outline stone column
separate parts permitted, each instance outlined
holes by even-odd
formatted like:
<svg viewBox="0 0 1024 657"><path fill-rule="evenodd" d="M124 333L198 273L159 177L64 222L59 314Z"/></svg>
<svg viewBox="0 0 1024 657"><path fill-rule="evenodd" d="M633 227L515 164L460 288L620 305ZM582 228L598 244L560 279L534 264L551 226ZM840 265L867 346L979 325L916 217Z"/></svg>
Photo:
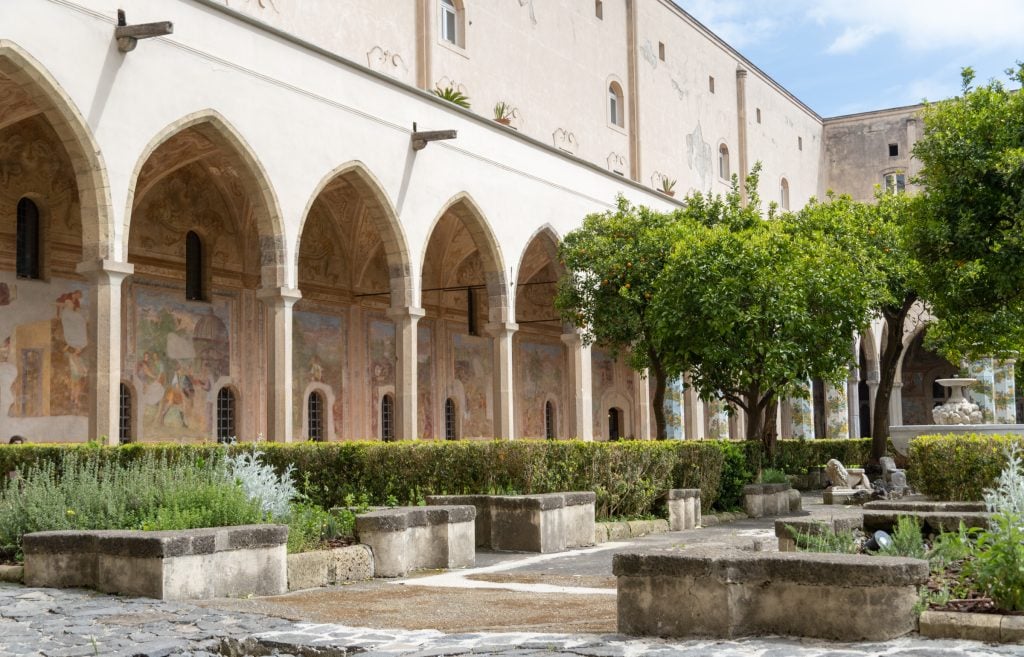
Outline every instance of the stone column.
<svg viewBox="0 0 1024 657"><path fill-rule="evenodd" d="M684 435L687 440L703 440L705 436L704 407L688 375L683 376L683 405Z"/></svg>
<svg viewBox="0 0 1024 657"><path fill-rule="evenodd" d="M94 261L82 262L75 269L90 281L88 339L95 348L95 362L89 373L89 438L97 440L104 436L108 445L117 445L119 441L120 393L122 354L122 302L121 287L124 280L133 273L133 264L102 259Z"/></svg>
<svg viewBox="0 0 1024 657"><path fill-rule="evenodd" d="M396 400L395 439L400 440L415 440L418 436L418 333L417 328L418 322L425 314L424 309L411 307L392 307L386 313L395 322L396 343L395 347L396 359Z"/></svg>
<svg viewBox="0 0 1024 657"><path fill-rule="evenodd" d="M727 439L729 436L729 419L726 401L719 399L714 399L705 403L705 411L707 428L706 435L709 439Z"/></svg>
<svg viewBox="0 0 1024 657"><path fill-rule="evenodd" d="M494 365L493 369L495 406L494 413L494 434L496 438L514 439L515 429L514 414L513 337L518 328L516 322L490 322L486 328L493 337L494 342L493 351Z"/></svg>
<svg viewBox="0 0 1024 657"><path fill-rule="evenodd" d="M850 439L849 408L846 383L839 386L826 383L825 397L826 415L826 437L830 439Z"/></svg>
<svg viewBox="0 0 1024 657"><path fill-rule="evenodd" d="M862 429L860 425L859 373L858 368L853 368L846 383L847 389L849 438L858 438L862 437Z"/></svg>
<svg viewBox="0 0 1024 657"><path fill-rule="evenodd" d="M584 343L579 332L573 331L562 335L561 338L568 351L570 367L570 386L573 393L573 406L569 415L573 423L569 426L575 431L575 435L579 440L593 441L593 420L591 352L591 346Z"/></svg>
<svg viewBox="0 0 1024 657"><path fill-rule="evenodd" d="M646 368L644 371L635 373L634 384L637 408L636 418L637 416L636 438L642 440L650 440L652 437L652 431L651 427L652 419L652 408L650 388L650 372Z"/></svg>
<svg viewBox="0 0 1024 657"><path fill-rule="evenodd" d="M983 414L983 423L991 423L996 422L997 410L996 397L995 364L992 358L986 357L964 363L969 375L979 381L970 388L969 398L978 405Z"/></svg>
<svg viewBox="0 0 1024 657"><path fill-rule="evenodd" d="M741 195L744 205L748 198L748 191L746 187L746 177L748 172L747 141L746 81L748 71L739 67L736 71L736 86L737 120L738 139L737 150L738 175Z"/></svg>
<svg viewBox="0 0 1024 657"><path fill-rule="evenodd" d="M994 361L994 388L995 410L995 422L1002 424L1013 424L1017 422L1016 413L1015 366L1015 359Z"/></svg>
<svg viewBox="0 0 1024 657"><path fill-rule="evenodd" d="M279 442L291 442L293 429L292 413L293 409L293 373L292 369L293 345L293 306L301 297L300 290L283 287L279 288L262 288L257 295L268 307L269 332L270 336L267 385L269 392L268 399L267 418L268 440Z"/></svg>
<svg viewBox="0 0 1024 657"><path fill-rule="evenodd" d="M889 421L889 426L903 426L902 399L902 387L903 385L901 381L893 381L892 390L890 396Z"/></svg>

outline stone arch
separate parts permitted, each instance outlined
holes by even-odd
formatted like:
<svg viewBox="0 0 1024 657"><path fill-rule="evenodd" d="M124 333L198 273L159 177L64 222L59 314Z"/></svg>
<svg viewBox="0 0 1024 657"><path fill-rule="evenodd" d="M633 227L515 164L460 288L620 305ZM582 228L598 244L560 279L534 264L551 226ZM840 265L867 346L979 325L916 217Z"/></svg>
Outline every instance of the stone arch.
<svg viewBox="0 0 1024 657"><path fill-rule="evenodd" d="M284 288L287 256L282 212L268 174L252 148L237 130L216 110L204 109L181 118L163 129L147 145L137 162L131 176L121 246L122 252L127 255L133 211L146 192L166 176L180 167L176 166L157 175L145 169L156 151L172 139L191 130L197 131L211 143L224 150L228 156L236 158L241 166L239 178L247 198L253 200L252 209L258 231L260 277L263 287Z"/></svg>
<svg viewBox="0 0 1024 657"><path fill-rule="evenodd" d="M428 233L429 237L423 247L421 261L422 265L421 280L427 264L427 254L433 239L442 223L449 215L461 221L471 238L481 259L489 303L489 321L497 323L511 321L513 317L504 262L500 246L484 214L472 197L467 192L461 192L447 201L434 220Z"/></svg>
<svg viewBox="0 0 1024 657"><path fill-rule="evenodd" d="M617 390L607 391L601 398L599 410L602 424L600 434L606 440L610 440L608 423L609 411L614 408L621 412L621 423L619 429L620 439L635 437L637 432L634 426L634 412L633 405L629 398Z"/></svg>
<svg viewBox="0 0 1024 657"><path fill-rule="evenodd" d="M295 256L292 270L296 287L298 283L298 261L305 227L315 204L323 192L339 181L345 180L360 194L361 198L370 200L368 214L381 239L387 264L390 283L391 305L395 307L413 306L413 290L408 242L396 211L382 184L362 162L354 160L341 165L330 172L317 184L303 212L294 249Z"/></svg>
<svg viewBox="0 0 1024 657"><path fill-rule="evenodd" d="M306 440L310 437L309 398L311 393L318 392L324 396L324 418L322 419L324 427L324 442L329 442L337 439L335 431L334 409L335 403L335 394L332 387L321 382L310 382L303 391L301 397L301 429L300 440Z"/></svg>
<svg viewBox="0 0 1024 657"><path fill-rule="evenodd" d="M59 138L70 160L76 182L80 205L82 228L82 261L92 261L116 257L113 240L110 189L106 167L100 149L87 123L71 99L47 70L24 50L12 41L0 39L0 76L9 78L25 93L26 113L33 108L42 113ZM0 116L0 125L9 117Z"/></svg>

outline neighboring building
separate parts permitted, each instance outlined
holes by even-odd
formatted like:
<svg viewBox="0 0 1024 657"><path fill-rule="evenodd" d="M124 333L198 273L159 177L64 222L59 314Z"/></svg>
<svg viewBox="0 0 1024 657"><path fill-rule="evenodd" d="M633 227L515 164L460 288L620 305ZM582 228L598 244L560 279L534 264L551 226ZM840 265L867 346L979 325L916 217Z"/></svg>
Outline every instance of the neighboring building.
<svg viewBox="0 0 1024 657"><path fill-rule="evenodd" d="M794 210L829 189L870 199L875 185L907 186L914 169L909 154L921 127L913 107L824 120L668 0L409 0L383 3L348 0L160 0L128 4L127 24L173 21L174 34L132 42L114 39L120 3L113 0L11 0L0 4L0 435L21 434L35 440L146 440L420 438L650 436L649 382L563 326L553 308L557 242L589 213L612 208L617 194L661 210L679 203L660 192L663 178L676 180L679 198L689 190L726 192L731 177L762 161L761 197ZM719 405L705 407L677 387L676 432L693 438L740 430ZM463 111L429 92L448 86L469 96L472 108ZM807 409L788 409L786 432L806 433ZM458 138L417 144L414 131L457 130ZM509 108L510 127L492 121L492 108L501 101Z"/></svg>

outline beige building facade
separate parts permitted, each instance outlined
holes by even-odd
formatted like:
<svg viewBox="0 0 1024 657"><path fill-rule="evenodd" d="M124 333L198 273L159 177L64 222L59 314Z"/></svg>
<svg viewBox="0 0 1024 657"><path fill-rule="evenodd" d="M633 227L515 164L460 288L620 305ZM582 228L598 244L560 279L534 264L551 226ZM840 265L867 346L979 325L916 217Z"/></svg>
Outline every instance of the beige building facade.
<svg viewBox="0 0 1024 657"><path fill-rule="evenodd" d="M915 163L908 156L921 127L914 107L824 120L669 0L304 0L15 0L0 4L0 439L16 434L43 441L298 440L572 437L601 440L652 435L649 382L559 321L553 305L558 241L588 214L612 208L619 193L636 203L667 211L688 191L726 192L730 178L761 162L760 197L794 210L828 188L870 199L875 185L907 185ZM677 437L716 437L740 433L742 420L699 401L679 383L672 403ZM170 21L174 32L135 41L116 37L120 8L127 26ZM783 433L807 434L807 412L796 404L783 414ZM469 96L466 110L431 93L447 87ZM855 413L843 389L845 409L849 436ZM494 121L497 104L504 104L509 125ZM430 131L456 131L454 136L425 141Z"/></svg>

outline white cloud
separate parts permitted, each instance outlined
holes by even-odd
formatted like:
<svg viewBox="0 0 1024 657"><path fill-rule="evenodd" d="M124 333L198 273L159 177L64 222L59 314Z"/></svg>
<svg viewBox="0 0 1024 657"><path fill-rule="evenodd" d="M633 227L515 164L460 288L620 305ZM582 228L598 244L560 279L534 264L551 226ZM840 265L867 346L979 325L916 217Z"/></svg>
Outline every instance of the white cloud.
<svg viewBox="0 0 1024 657"><path fill-rule="evenodd" d="M969 3L957 0L863 0L853 3L848 0L820 0L808 3L807 15L824 28L837 27L842 30L827 49L831 53L851 53L884 36L913 50L925 51L959 47L967 47L988 50L1010 47L1019 48L1024 34L1024 3L1019 0L975 0Z"/></svg>
<svg viewBox="0 0 1024 657"><path fill-rule="evenodd" d="M766 12L752 11L750 3L742 0L675 0L677 4L696 18L713 32L733 47L741 50L745 47L769 40L778 34L783 24L782 20L784 12Z"/></svg>

